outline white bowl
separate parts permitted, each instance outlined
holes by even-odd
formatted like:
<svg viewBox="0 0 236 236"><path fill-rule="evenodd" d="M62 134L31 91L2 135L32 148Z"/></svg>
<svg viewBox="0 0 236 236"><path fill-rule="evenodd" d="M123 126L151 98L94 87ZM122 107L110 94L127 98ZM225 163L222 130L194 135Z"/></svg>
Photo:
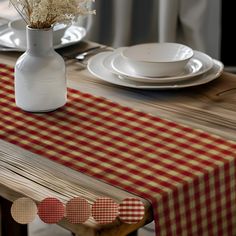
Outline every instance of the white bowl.
<svg viewBox="0 0 236 236"><path fill-rule="evenodd" d="M26 22L22 19L18 19L10 21L8 25L14 34L15 38L19 39L17 41L19 45L23 45L26 46ZM61 43L61 39L69 26L69 25L61 23L56 25L53 28L53 44L56 45Z"/></svg>
<svg viewBox="0 0 236 236"><path fill-rule="evenodd" d="M20 19L15 19L17 20L13 20L8 23L9 28L11 29L14 35L15 39L17 39L16 43L20 45L26 45L26 24L24 20Z"/></svg>
<svg viewBox="0 0 236 236"><path fill-rule="evenodd" d="M137 74L142 76L157 77L172 76L180 74L184 71L185 66L194 54L193 50L188 46L176 43L150 43L146 44L141 44L132 46L127 48L120 53L126 61L133 69Z"/></svg>
<svg viewBox="0 0 236 236"><path fill-rule="evenodd" d="M56 24L53 28L53 39L54 45L60 44L61 43L61 39L64 35L66 30L68 29L70 25L68 24L58 23L60 24Z"/></svg>

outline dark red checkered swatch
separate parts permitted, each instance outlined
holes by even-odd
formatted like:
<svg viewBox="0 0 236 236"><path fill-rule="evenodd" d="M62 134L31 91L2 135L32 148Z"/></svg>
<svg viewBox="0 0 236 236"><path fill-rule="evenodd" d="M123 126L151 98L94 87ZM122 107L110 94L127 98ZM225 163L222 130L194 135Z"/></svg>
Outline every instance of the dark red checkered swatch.
<svg viewBox="0 0 236 236"><path fill-rule="evenodd" d="M83 223L89 219L91 212L90 206L87 200L84 199L79 197L75 197L67 202L66 207L66 217L70 222L75 224L82 223Z"/></svg>
<svg viewBox="0 0 236 236"><path fill-rule="evenodd" d="M39 203L38 208L38 214L41 220L46 223L49 224L54 224L59 222L64 216L64 207L63 203L59 200L55 198L50 197L45 199Z"/></svg>
<svg viewBox="0 0 236 236"><path fill-rule="evenodd" d="M118 204L113 201L112 199L103 197L105 198L100 198L96 200L92 206L92 215L95 220L99 223L102 224L106 224L111 223L115 220L118 215Z"/></svg>

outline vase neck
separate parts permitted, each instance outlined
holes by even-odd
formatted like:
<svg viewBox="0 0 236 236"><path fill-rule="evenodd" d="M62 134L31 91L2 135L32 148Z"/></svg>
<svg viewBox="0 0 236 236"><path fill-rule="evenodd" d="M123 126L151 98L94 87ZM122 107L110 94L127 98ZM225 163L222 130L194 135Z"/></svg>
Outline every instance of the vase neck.
<svg viewBox="0 0 236 236"><path fill-rule="evenodd" d="M34 29L27 26L27 51L31 52L29 53L44 54L52 50L53 50L53 35L52 26L51 28L43 29Z"/></svg>

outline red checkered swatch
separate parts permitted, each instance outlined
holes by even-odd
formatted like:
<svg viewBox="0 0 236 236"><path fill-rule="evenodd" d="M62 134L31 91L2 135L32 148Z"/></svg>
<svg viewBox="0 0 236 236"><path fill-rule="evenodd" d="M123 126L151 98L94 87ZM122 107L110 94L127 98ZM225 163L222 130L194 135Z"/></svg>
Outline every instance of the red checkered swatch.
<svg viewBox="0 0 236 236"><path fill-rule="evenodd" d="M15 145L88 175L137 195L152 202L154 219L156 224L156 236L173 236L186 235L190 236L209 235L220 236L225 235L236 236L236 142L230 141L223 138L164 119L117 104L106 99L88 94L72 89L68 89L68 101L66 106L53 112L45 114L36 114L24 112L15 106L13 68L5 65L0 64L0 139Z"/></svg>
<svg viewBox="0 0 236 236"><path fill-rule="evenodd" d="M92 206L92 215L95 220L100 224L106 224L114 222L119 213L118 210L118 204L113 201L112 199L104 197L97 199Z"/></svg>
<svg viewBox="0 0 236 236"><path fill-rule="evenodd" d="M49 224L55 224L59 222L64 216L64 206L62 202L56 198L48 197L41 201L38 205L38 214L41 220L46 223Z"/></svg>
<svg viewBox="0 0 236 236"><path fill-rule="evenodd" d="M133 224L137 223L143 219L145 212L145 208L143 203L139 199L133 198L125 198L119 205L119 217L122 222L129 224Z"/></svg>
<svg viewBox="0 0 236 236"><path fill-rule="evenodd" d="M24 198L20 198L14 201L11 207L11 214L13 218L17 223L22 224L26 224L30 223L36 218L37 214L37 206L35 202L29 198L23 197Z"/></svg>
<svg viewBox="0 0 236 236"><path fill-rule="evenodd" d="M66 205L66 217L70 222L75 224L87 222L86 221L89 219L91 212L90 206L87 200L79 197L75 197L67 202Z"/></svg>

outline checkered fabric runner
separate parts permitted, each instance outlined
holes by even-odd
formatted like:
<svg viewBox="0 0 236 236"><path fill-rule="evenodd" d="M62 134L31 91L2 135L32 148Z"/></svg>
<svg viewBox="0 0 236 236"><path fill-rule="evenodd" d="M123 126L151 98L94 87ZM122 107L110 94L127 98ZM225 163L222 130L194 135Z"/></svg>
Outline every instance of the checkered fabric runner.
<svg viewBox="0 0 236 236"><path fill-rule="evenodd" d="M114 103L103 98L82 93L73 89L69 89L68 103L65 107L54 112L46 114L32 114L24 112L15 107L13 89L13 68L0 64L0 138L57 162L99 179L150 200L153 206L156 225L156 235L178 236L180 235L197 236L201 235L236 236L236 230L236 147L235 143L210 134L181 125Z"/></svg>

